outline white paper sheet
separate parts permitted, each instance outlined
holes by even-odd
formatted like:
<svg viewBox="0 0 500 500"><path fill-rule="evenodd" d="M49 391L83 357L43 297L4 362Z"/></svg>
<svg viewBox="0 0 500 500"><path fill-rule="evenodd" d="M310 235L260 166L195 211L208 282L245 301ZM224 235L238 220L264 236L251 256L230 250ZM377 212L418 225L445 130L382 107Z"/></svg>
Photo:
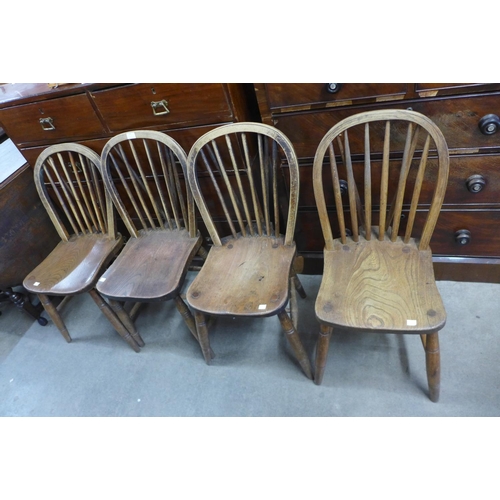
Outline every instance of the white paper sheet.
<svg viewBox="0 0 500 500"><path fill-rule="evenodd" d="M19 151L14 144L11 139L7 139L2 143L0 145L0 182L2 182L24 165L26 163L26 159L24 157Z"/></svg>

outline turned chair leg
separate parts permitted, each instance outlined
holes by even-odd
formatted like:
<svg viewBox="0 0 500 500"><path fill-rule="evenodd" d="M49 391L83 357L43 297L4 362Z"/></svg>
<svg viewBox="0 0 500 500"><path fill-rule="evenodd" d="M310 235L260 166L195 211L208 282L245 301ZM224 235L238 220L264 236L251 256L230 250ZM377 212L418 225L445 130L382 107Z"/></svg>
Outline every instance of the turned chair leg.
<svg viewBox="0 0 500 500"><path fill-rule="evenodd" d="M286 307L286 312L290 315L295 329L298 330L298 311L297 290L293 283L293 278L291 278L291 282L289 303L287 309Z"/></svg>
<svg viewBox="0 0 500 500"><path fill-rule="evenodd" d="M66 327L65 324L56 308L51 301L47 295L43 294L37 294L42 305L47 313L62 335L68 343L72 340Z"/></svg>
<svg viewBox="0 0 500 500"><path fill-rule="evenodd" d="M209 341L207 324L205 315L199 311L195 311L196 330L198 335L198 339L205 361L209 365L212 358L212 352Z"/></svg>
<svg viewBox="0 0 500 500"><path fill-rule="evenodd" d="M114 300L110 298L109 303L110 306L121 322L130 333L133 339L134 339L138 346L143 347L146 345L137 330L134 323L129 315L125 310L119 301Z"/></svg>
<svg viewBox="0 0 500 500"><path fill-rule="evenodd" d="M432 402L436 402L439 400L440 390L440 357L438 333L436 331L435 333L427 334L425 341L426 365L427 376L429 388L429 396Z"/></svg>
<svg viewBox="0 0 500 500"><path fill-rule="evenodd" d="M293 322L289 316L284 310L278 314L281 325L285 332L285 335L289 343L292 348L297 359L304 372L309 379L313 379L310 362L306 352L303 346L296 329L295 328Z"/></svg>
<svg viewBox="0 0 500 500"><path fill-rule="evenodd" d="M329 345L333 329L333 328L327 325L322 324L320 327L320 331L317 343L316 350L315 372L315 376L314 380L315 384L320 385L322 382L327 360Z"/></svg>
<svg viewBox="0 0 500 500"><path fill-rule="evenodd" d="M132 337L129 331L122 323L107 303L98 292L94 288L88 292L96 304L100 309L118 333L132 348L136 352L140 352L140 348Z"/></svg>
<svg viewBox="0 0 500 500"><path fill-rule="evenodd" d="M185 303L182 299L180 295L177 295L174 299L175 304L178 310L185 322L189 329L189 330L196 340L199 341L198 334L196 328L196 324L194 319L189 309Z"/></svg>

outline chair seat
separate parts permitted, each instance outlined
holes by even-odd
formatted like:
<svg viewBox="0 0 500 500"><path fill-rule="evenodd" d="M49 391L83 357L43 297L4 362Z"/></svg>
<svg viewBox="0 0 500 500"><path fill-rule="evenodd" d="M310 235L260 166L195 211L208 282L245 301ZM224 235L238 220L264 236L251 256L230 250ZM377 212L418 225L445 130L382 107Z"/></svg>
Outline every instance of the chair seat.
<svg viewBox="0 0 500 500"><path fill-rule="evenodd" d="M115 239L106 234L86 234L71 237L69 241L61 241L43 262L38 266L25 278L23 285L29 292L54 295L66 295L87 292L94 287L102 269L113 257L122 245L122 236Z"/></svg>
<svg viewBox="0 0 500 500"><path fill-rule="evenodd" d="M202 240L201 235L193 239L186 230L140 230L138 238L130 238L121 253L100 279L96 289L102 294L112 299L144 301L165 300L177 294L184 278L188 265L201 245Z"/></svg>
<svg viewBox="0 0 500 500"><path fill-rule="evenodd" d="M255 316L270 316L282 310L287 304L289 292L289 276L295 253L295 245L285 246L282 238L263 236L227 238L221 246L212 247L202 268L189 288L187 294L187 301L196 310L215 315Z"/></svg>
<svg viewBox="0 0 500 500"><path fill-rule="evenodd" d="M419 251L415 239L405 244L398 238L398 242L372 240L355 242L349 241L344 245L338 240L334 241L334 250L325 250L324 272L315 307L318 320L331 326L381 332L429 333L442 329L446 320L446 313L434 278L431 250Z"/></svg>

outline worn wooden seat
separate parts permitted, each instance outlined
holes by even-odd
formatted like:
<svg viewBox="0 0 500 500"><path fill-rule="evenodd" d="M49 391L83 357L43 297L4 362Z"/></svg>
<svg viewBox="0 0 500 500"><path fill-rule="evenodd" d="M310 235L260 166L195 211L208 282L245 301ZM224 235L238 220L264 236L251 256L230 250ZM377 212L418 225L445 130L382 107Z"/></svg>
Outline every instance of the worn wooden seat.
<svg viewBox="0 0 500 500"><path fill-rule="evenodd" d="M322 383L331 335L334 329L353 332L420 333L425 349L430 399L435 402L439 399L440 367L438 332L446 323L446 313L435 281L429 244L445 194L449 166L448 149L441 131L425 116L409 110L388 110L363 113L347 118L328 131L318 147L313 166L314 191L325 243L323 276L315 307L316 316L321 325L316 354L315 383ZM343 197L341 188L343 182L347 189ZM335 224L333 215L334 210L338 216ZM330 182L331 188L324 187Z"/></svg>
<svg viewBox="0 0 500 500"><path fill-rule="evenodd" d="M186 297L189 305L194 309L198 335L206 362L210 364L211 352L205 315L225 315L255 317L277 315L298 360L306 375L312 379L310 363L292 319L296 317L296 305L292 304L291 318L286 309L294 286L304 296L304 292L296 275L294 265L296 251L293 239L299 190L298 164L292 145L282 133L270 126L254 123L239 123L220 127L205 134L193 146L188 156L188 176L193 195L213 244L202 268L188 289ZM286 194L282 185L282 169L290 178L290 193ZM286 161L286 168L280 169L281 161Z"/></svg>
<svg viewBox="0 0 500 500"><path fill-rule="evenodd" d="M137 131L120 134L109 140L102 151L102 168L106 187L130 235L125 247L118 257L100 279L97 288L102 295L108 298L113 309L127 321L122 309L122 302L147 302L173 299L193 336L198 339L193 317L180 295L185 276L193 257L198 253L203 256L202 238L196 228L193 199L186 180L186 154L176 141L165 134L154 131ZM136 331L132 322L126 324L131 331Z"/></svg>
<svg viewBox="0 0 500 500"><path fill-rule="evenodd" d="M35 183L40 197L62 241L55 248L24 280L23 285L27 290L38 295L43 306L65 339L70 343L71 337L57 308L51 301L50 296L70 297L77 294L88 292L115 329L135 351L139 351L139 338L135 338L95 289L95 285L109 263L121 249L123 244L122 235L115 233L113 208L111 201L105 191L100 172L100 157L86 146L68 143L49 147L43 151L37 160L34 171Z"/></svg>

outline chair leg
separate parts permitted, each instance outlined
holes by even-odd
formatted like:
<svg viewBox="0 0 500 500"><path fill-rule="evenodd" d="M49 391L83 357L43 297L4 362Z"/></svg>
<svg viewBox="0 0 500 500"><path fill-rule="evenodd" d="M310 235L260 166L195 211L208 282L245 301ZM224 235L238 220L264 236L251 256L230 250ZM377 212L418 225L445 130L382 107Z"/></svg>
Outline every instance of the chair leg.
<svg viewBox="0 0 500 500"><path fill-rule="evenodd" d="M429 396L432 402L436 402L439 400L440 388L440 357L438 333L437 332L426 335L425 349L426 355L426 367L429 390Z"/></svg>
<svg viewBox="0 0 500 500"><path fill-rule="evenodd" d="M178 310L185 322L194 338L199 342L198 334L196 328L196 324L194 319L189 309L179 294L174 299L175 304Z"/></svg>
<svg viewBox="0 0 500 500"><path fill-rule="evenodd" d="M332 327L322 324L320 326L320 331L317 343L316 350L315 375L314 381L319 386L322 382L327 360L329 345L333 329Z"/></svg>
<svg viewBox="0 0 500 500"><path fill-rule="evenodd" d="M285 336L290 344L299 363L307 377L312 380L313 378L309 359L291 319L285 311L281 311L278 315L281 324L285 332Z"/></svg>
<svg viewBox="0 0 500 500"><path fill-rule="evenodd" d="M65 324L56 308L53 304L48 296L44 294L37 294L42 305L47 313L62 335L68 343L72 340L66 327Z"/></svg>
<svg viewBox="0 0 500 500"><path fill-rule="evenodd" d="M110 298L109 303L110 306L121 322L130 333L133 339L134 339L138 346L143 347L146 345L137 330L134 323L129 315L125 310L119 301L114 300Z"/></svg>
<svg viewBox="0 0 500 500"><path fill-rule="evenodd" d="M305 299L307 296L305 291L300 281L300 280L295 272L292 272L292 278L293 284L295 288L299 294L301 298Z"/></svg>
<svg viewBox="0 0 500 500"><path fill-rule="evenodd" d="M286 310L290 315L295 329L298 330L298 311L297 294L297 290L293 282L293 278L291 278L290 289L290 294L289 305Z"/></svg>
<svg viewBox="0 0 500 500"><path fill-rule="evenodd" d="M206 363L209 364L212 358L212 352L209 341L207 325L205 315L199 311L195 311L196 331L197 329L198 338Z"/></svg>
<svg viewBox="0 0 500 500"><path fill-rule="evenodd" d="M111 308L102 297L94 288L88 292L96 304L110 322L115 329L119 334L132 348L136 352L140 352L140 348L132 337L130 333L127 329L121 322L115 314Z"/></svg>

